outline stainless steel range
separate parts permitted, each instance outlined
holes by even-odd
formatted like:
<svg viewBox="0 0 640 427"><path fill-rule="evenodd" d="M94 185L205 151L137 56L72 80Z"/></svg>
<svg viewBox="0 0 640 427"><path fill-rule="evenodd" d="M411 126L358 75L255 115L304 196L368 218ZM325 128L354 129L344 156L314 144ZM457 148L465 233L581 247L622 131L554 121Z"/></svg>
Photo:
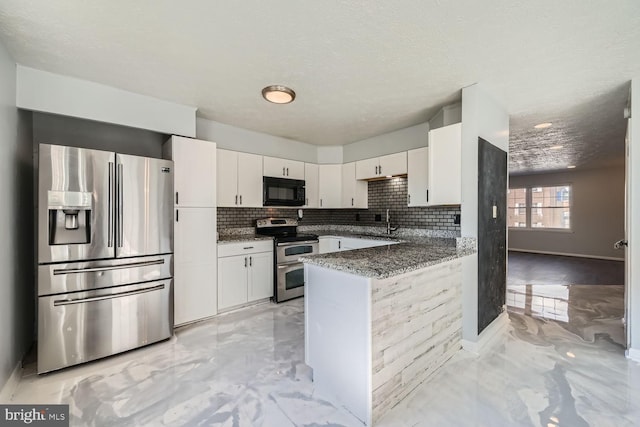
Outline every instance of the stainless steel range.
<svg viewBox="0 0 640 427"><path fill-rule="evenodd" d="M256 221L256 233L274 237L274 302L280 302L303 296L304 292L304 272L303 263L298 261L299 255L317 254L319 242L317 234L298 234L297 229L298 223L296 219L288 218L265 218Z"/></svg>
<svg viewBox="0 0 640 427"><path fill-rule="evenodd" d="M39 148L38 211L38 374L107 356L169 338L173 331L172 230L173 162L87 149L41 144Z"/></svg>

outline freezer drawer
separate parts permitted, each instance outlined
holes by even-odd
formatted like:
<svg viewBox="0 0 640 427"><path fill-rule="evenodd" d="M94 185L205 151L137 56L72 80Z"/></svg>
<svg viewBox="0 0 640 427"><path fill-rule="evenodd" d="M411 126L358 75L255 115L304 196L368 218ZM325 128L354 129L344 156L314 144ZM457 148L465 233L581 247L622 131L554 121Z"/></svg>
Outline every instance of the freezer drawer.
<svg viewBox="0 0 640 427"><path fill-rule="evenodd" d="M38 374L105 357L169 338L173 330L173 279L164 280L102 289L91 291L38 297Z"/></svg>
<svg viewBox="0 0 640 427"><path fill-rule="evenodd" d="M42 265L38 266L38 296L42 296L80 291L85 291L116 286L171 278L173 274L173 255L158 255L152 256L130 258Z"/></svg>

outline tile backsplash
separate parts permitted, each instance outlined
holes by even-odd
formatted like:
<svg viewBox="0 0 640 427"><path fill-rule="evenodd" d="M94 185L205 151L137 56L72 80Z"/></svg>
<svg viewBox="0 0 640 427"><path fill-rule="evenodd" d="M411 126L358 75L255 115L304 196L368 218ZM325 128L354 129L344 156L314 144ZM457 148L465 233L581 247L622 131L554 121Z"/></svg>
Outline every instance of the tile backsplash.
<svg viewBox="0 0 640 427"><path fill-rule="evenodd" d="M408 228L420 228L436 230L460 231L460 225L454 224L455 216L460 214L460 206L430 207L407 207L407 177L397 177L391 179L368 182L368 209L303 209L303 217L300 221L300 225L319 225L328 224L374 226L386 227L385 218L386 209L390 209L391 226L395 227ZM217 223L218 229L246 227L254 227L256 218L273 217L296 217L297 208L217 208ZM382 221L376 221L376 215L380 215Z"/></svg>

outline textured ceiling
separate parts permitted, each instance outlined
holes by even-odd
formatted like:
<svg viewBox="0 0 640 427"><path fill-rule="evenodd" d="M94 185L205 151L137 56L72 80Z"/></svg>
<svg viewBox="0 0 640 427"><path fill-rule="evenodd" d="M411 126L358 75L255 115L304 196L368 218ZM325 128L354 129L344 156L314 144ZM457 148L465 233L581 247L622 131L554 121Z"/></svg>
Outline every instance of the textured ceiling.
<svg viewBox="0 0 640 427"><path fill-rule="evenodd" d="M288 0L223 2L206 0L168 1L0 0L0 38L19 64L89 80L180 103L198 107L200 116L233 125L319 145L344 144L426 121L443 105L459 100L461 88L479 82L503 104L511 116L512 170L517 173L558 169L574 164L584 167L620 162L626 125L621 114L628 96L628 80L640 76L640 2L635 0L601 1L568 0L512 1L484 0L314 1ZM262 100L260 90L268 84L285 84L297 91L297 100L291 105L273 105ZM535 132L533 124L550 120L555 126ZM563 145L563 149L550 152L546 146Z"/></svg>

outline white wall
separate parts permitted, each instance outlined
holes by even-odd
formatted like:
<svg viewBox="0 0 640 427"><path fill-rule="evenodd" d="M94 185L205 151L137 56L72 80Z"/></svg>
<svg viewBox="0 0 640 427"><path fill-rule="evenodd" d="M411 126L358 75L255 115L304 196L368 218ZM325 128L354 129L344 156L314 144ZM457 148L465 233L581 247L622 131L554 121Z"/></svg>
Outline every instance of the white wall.
<svg viewBox="0 0 640 427"><path fill-rule="evenodd" d="M606 258L624 259L624 252L613 248L613 242L624 238L624 169L619 167L579 171L578 170L548 174L542 174L510 177L510 188L532 186L546 186L572 184L571 232L509 229L508 234L509 249Z"/></svg>
<svg viewBox="0 0 640 427"><path fill-rule="evenodd" d="M509 127L509 117L505 110L487 93L477 84L462 89L462 167L461 236L478 238L478 137L482 138L508 153ZM478 283L477 254L463 259L463 344L473 348L479 340L477 323L478 319L478 300L477 291Z"/></svg>
<svg viewBox="0 0 640 427"><path fill-rule="evenodd" d="M343 151L343 146L319 146L317 149L317 162L320 164L342 164L344 161Z"/></svg>
<svg viewBox="0 0 640 427"><path fill-rule="evenodd" d="M628 246L627 251L627 265L630 276L627 285L627 310L629 346L628 355L640 363L640 77L632 80L631 99L632 116L629 122L629 134L628 173L627 182L628 188L627 211L630 225L627 231Z"/></svg>
<svg viewBox="0 0 640 427"><path fill-rule="evenodd" d="M345 163L399 152L427 146L428 142L429 123L423 123L381 135L348 144L343 146L343 160Z"/></svg>
<svg viewBox="0 0 640 427"><path fill-rule="evenodd" d="M150 130L168 134L173 134L194 137L196 133L195 107L181 105L91 82L18 65L17 70L17 106L23 109L51 113Z"/></svg>
<svg viewBox="0 0 640 427"><path fill-rule="evenodd" d="M0 43L0 197L2 201L2 213L0 217L0 390L5 384L9 376L30 346L33 338L34 308L33 203L33 178L31 133L31 113L16 109L16 65L4 47Z"/></svg>
<svg viewBox="0 0 640 427"><path fill-rule="evenodd" d="M302 161L313 163L317 163L317 147L313 145L285 138L274 136L229 125L201 118L197 118L196 123L196 138L216 142L218 148L263 155Z"/></svg>

